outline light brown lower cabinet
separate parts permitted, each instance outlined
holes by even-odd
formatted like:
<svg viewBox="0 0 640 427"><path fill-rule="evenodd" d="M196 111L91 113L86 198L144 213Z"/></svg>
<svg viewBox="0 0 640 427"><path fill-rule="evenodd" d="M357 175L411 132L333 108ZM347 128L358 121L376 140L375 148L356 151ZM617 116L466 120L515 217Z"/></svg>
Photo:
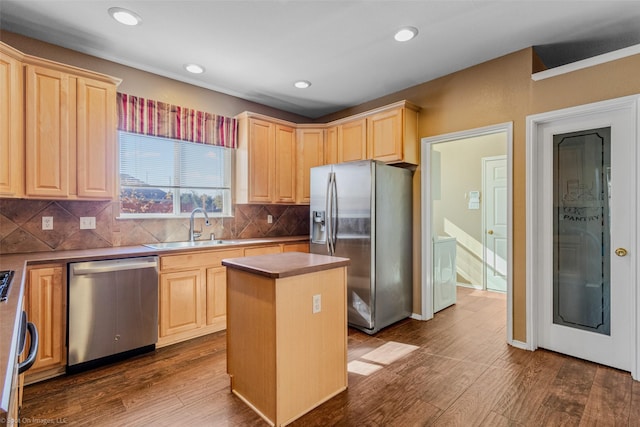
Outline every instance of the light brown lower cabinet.
<svg viewBox="0 0 640 427"><path fill-rule="evenodd" d="M66 302L65 269L63 265L50 265L36 266L28 268L25 296L25 306L28 318L37 327L39 338L39 344L37 356L35 363L25 374L25 383L27 384L59 375L65 371L66 361L65 331L66 327ZM25 348L30 348L28 341Z"/></svg>
<svg viewBox="0 0 640 427"><path fill-rule="evenodd" d="M226 329L226 268L221 265L221 259L245 256L242 248L228 250L202 251L164 256L160 257L159 332L157 347L161 347L222 330Z"/></svg>

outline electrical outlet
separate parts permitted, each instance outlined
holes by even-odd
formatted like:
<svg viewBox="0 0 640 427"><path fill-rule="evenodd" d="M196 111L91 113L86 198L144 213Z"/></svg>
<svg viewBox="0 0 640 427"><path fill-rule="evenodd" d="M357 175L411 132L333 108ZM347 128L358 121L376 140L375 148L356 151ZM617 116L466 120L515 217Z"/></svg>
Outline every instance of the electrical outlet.
<svg viewBox="0 0 640 427"><path fill-rule="evenodd" d="M80 229L95 229L96 227L96 221L95 217L80 217Z"/></svg>
<svg viewBox="0 0 640 427"><path fill-rule="evenodd" d="M272 222L273 224L273 216L271 215L267 215L267 223L271 224Z"/></svg>
<svg viewBox="0 0 640 427"><path fill-rule="evenodd" d="M42 219L42 230L53 230L53 217L51 216L43 216Z"/></svg>
<svg viewBox="0 0 640 427"><path fill-rule="evenodd" d="M320 313L321 311L321 295L319 294L315 294L317 295L313 295L312 312L313 314Z"/></svg>

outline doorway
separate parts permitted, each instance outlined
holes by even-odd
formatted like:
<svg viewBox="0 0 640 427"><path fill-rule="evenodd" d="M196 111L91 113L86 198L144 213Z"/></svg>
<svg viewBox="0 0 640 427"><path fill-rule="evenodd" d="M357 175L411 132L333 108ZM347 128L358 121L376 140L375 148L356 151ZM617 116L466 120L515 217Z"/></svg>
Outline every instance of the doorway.
<svg viewBox="0 0 640 427"><path fill-rule="evenodd" d="M507 304L507 341L511 343L512 308L511 303L511 171L512 123L497 125L422 139L421 146L423 171L421 179L422 187L422 320L431 319L436 311L443 306L438 300L442 295L455 294L456 282L481 289L487 289L487 274L503 275ZM442 270L441 249L451 239L455 239L455 267L453 291L440 291L440 277L448 277L448 270ZM494 228L487 229L487 214L493 214ZM487 212L484 205L488 202L494 203L494 211ZM486 180L481 177L489 171L495 179ZM494 240L486 238L488 230L492 232ZM487 188L492 188L492 195L487 198ZM444 268L450 268L451 263L445 261ZM488 251L487 244L493 245ZM499 265L499 274L495 271Z"/></svg>
<svg viewBox="0 0 640 427"><path fill-rule="evenodd" d="M527 294L529 318L527 324L528 341L533 349L540 347L631 372L634 378L638 379L638 292L636 280L638 276L638 238L637 234L638 188L636 167L638 163L638 131L636 123L639 97L628 97L532 116L527 119L528 130L527 147Z"/></svg>

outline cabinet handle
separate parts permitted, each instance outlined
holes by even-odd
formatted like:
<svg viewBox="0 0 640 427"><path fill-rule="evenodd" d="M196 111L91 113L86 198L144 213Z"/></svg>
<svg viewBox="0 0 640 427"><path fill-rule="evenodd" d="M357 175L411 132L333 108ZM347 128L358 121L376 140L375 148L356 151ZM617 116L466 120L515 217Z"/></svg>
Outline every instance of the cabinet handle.
<svg viewBox="0 0 640 427"><path fill-rule="evenodd" d="M488 232L486 232L490 235L493 235L494 233L494 231L492 230L488 230Z"/></svg>

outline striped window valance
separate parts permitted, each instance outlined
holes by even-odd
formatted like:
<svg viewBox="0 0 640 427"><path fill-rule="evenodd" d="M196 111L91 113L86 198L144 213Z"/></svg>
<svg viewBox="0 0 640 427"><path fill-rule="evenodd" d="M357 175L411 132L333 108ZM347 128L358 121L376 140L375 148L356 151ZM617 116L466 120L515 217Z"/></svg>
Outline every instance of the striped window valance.
<svg viewBox="0 0 640 427"><path fill-rule="evenodd" d="M232 148L237 148L237 132L238 128L237 119L217 115L192 109L121 93L117 93L118 115L118 130L141 134L163 137L192 142Z"/></svg>

